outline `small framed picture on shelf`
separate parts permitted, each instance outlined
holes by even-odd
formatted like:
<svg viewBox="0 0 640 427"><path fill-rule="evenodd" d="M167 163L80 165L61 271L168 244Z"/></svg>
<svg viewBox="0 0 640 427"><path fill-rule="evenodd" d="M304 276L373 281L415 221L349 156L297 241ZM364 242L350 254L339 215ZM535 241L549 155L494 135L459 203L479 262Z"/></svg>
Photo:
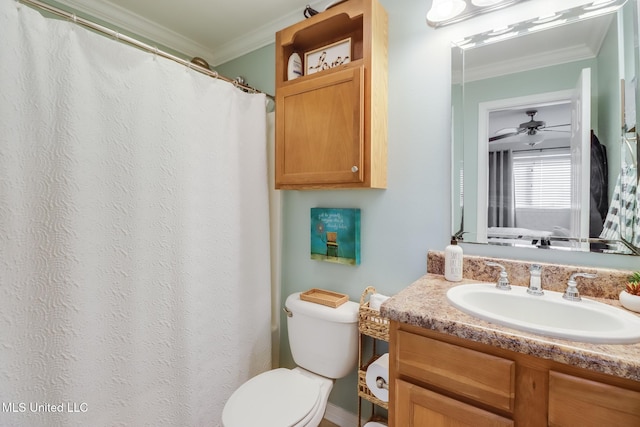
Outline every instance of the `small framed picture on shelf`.
<svg viewBox="0 0 640 427"><path fill-rule="evenodd" d="M351 58L351 38L342 40L305 53L305 75L313 74L321 71L339 66L350 62Z"/></svg>

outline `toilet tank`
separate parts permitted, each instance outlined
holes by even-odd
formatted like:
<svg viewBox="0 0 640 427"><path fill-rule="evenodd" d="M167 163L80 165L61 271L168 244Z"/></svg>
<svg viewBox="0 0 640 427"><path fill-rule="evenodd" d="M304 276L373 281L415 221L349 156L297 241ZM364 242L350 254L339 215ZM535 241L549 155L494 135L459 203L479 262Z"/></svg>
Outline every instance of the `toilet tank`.
<svg viewBox="0 0 640 427"><path fill-rule="evenodd" d="M358 317L359 303L348 301L336 308L326 306L301 300L300 293L294 293L287 298L285 306L292 315L287 318L288 334L290 349L295 363L300 367L328 378L337 379L345 376L357 365L358 351Z"/></svg>

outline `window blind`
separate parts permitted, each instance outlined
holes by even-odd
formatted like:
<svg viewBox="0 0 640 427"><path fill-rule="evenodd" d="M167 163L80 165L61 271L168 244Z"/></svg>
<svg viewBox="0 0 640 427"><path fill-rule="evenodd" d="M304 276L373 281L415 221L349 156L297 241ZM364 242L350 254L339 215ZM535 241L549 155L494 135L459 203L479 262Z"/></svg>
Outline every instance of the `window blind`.
<svg viewBox="0 0 640 427"><path fill-rule="evenodd" d="M530 151L515 152L513 158L513 166L516 208L561 209L570 208L571 200L571 163L570 150L568 147L559 149L545 149Z"/></svg>

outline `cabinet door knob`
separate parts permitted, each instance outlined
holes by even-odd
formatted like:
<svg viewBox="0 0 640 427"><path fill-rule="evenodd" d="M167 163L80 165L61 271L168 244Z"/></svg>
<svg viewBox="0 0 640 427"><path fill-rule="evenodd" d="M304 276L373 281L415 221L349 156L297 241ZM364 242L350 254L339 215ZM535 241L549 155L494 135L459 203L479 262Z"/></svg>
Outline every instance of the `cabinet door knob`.
<svg viewBox="0 0 640 427"><path fill-rule="evenodd" d="M358 170L359 170L357 166L353 165L355 166L352 166L351 171L354 173L358 172Z"/></svg>

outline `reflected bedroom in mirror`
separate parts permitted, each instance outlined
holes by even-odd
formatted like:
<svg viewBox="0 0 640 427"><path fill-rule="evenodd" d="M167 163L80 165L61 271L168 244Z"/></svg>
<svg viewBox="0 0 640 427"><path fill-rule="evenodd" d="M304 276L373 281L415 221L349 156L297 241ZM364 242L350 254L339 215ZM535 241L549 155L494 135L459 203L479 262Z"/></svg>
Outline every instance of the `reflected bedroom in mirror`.
<svg viewBox="0 0 640 427"><path fill-rule="evenodd" d="M638 13L636 0L618 0L577 7L466 38L452 45L452 233L465 242L549 249L640 255L640 193L638 186L637 102L639 91L637 81L640 71L638 52Z"/></svg>

